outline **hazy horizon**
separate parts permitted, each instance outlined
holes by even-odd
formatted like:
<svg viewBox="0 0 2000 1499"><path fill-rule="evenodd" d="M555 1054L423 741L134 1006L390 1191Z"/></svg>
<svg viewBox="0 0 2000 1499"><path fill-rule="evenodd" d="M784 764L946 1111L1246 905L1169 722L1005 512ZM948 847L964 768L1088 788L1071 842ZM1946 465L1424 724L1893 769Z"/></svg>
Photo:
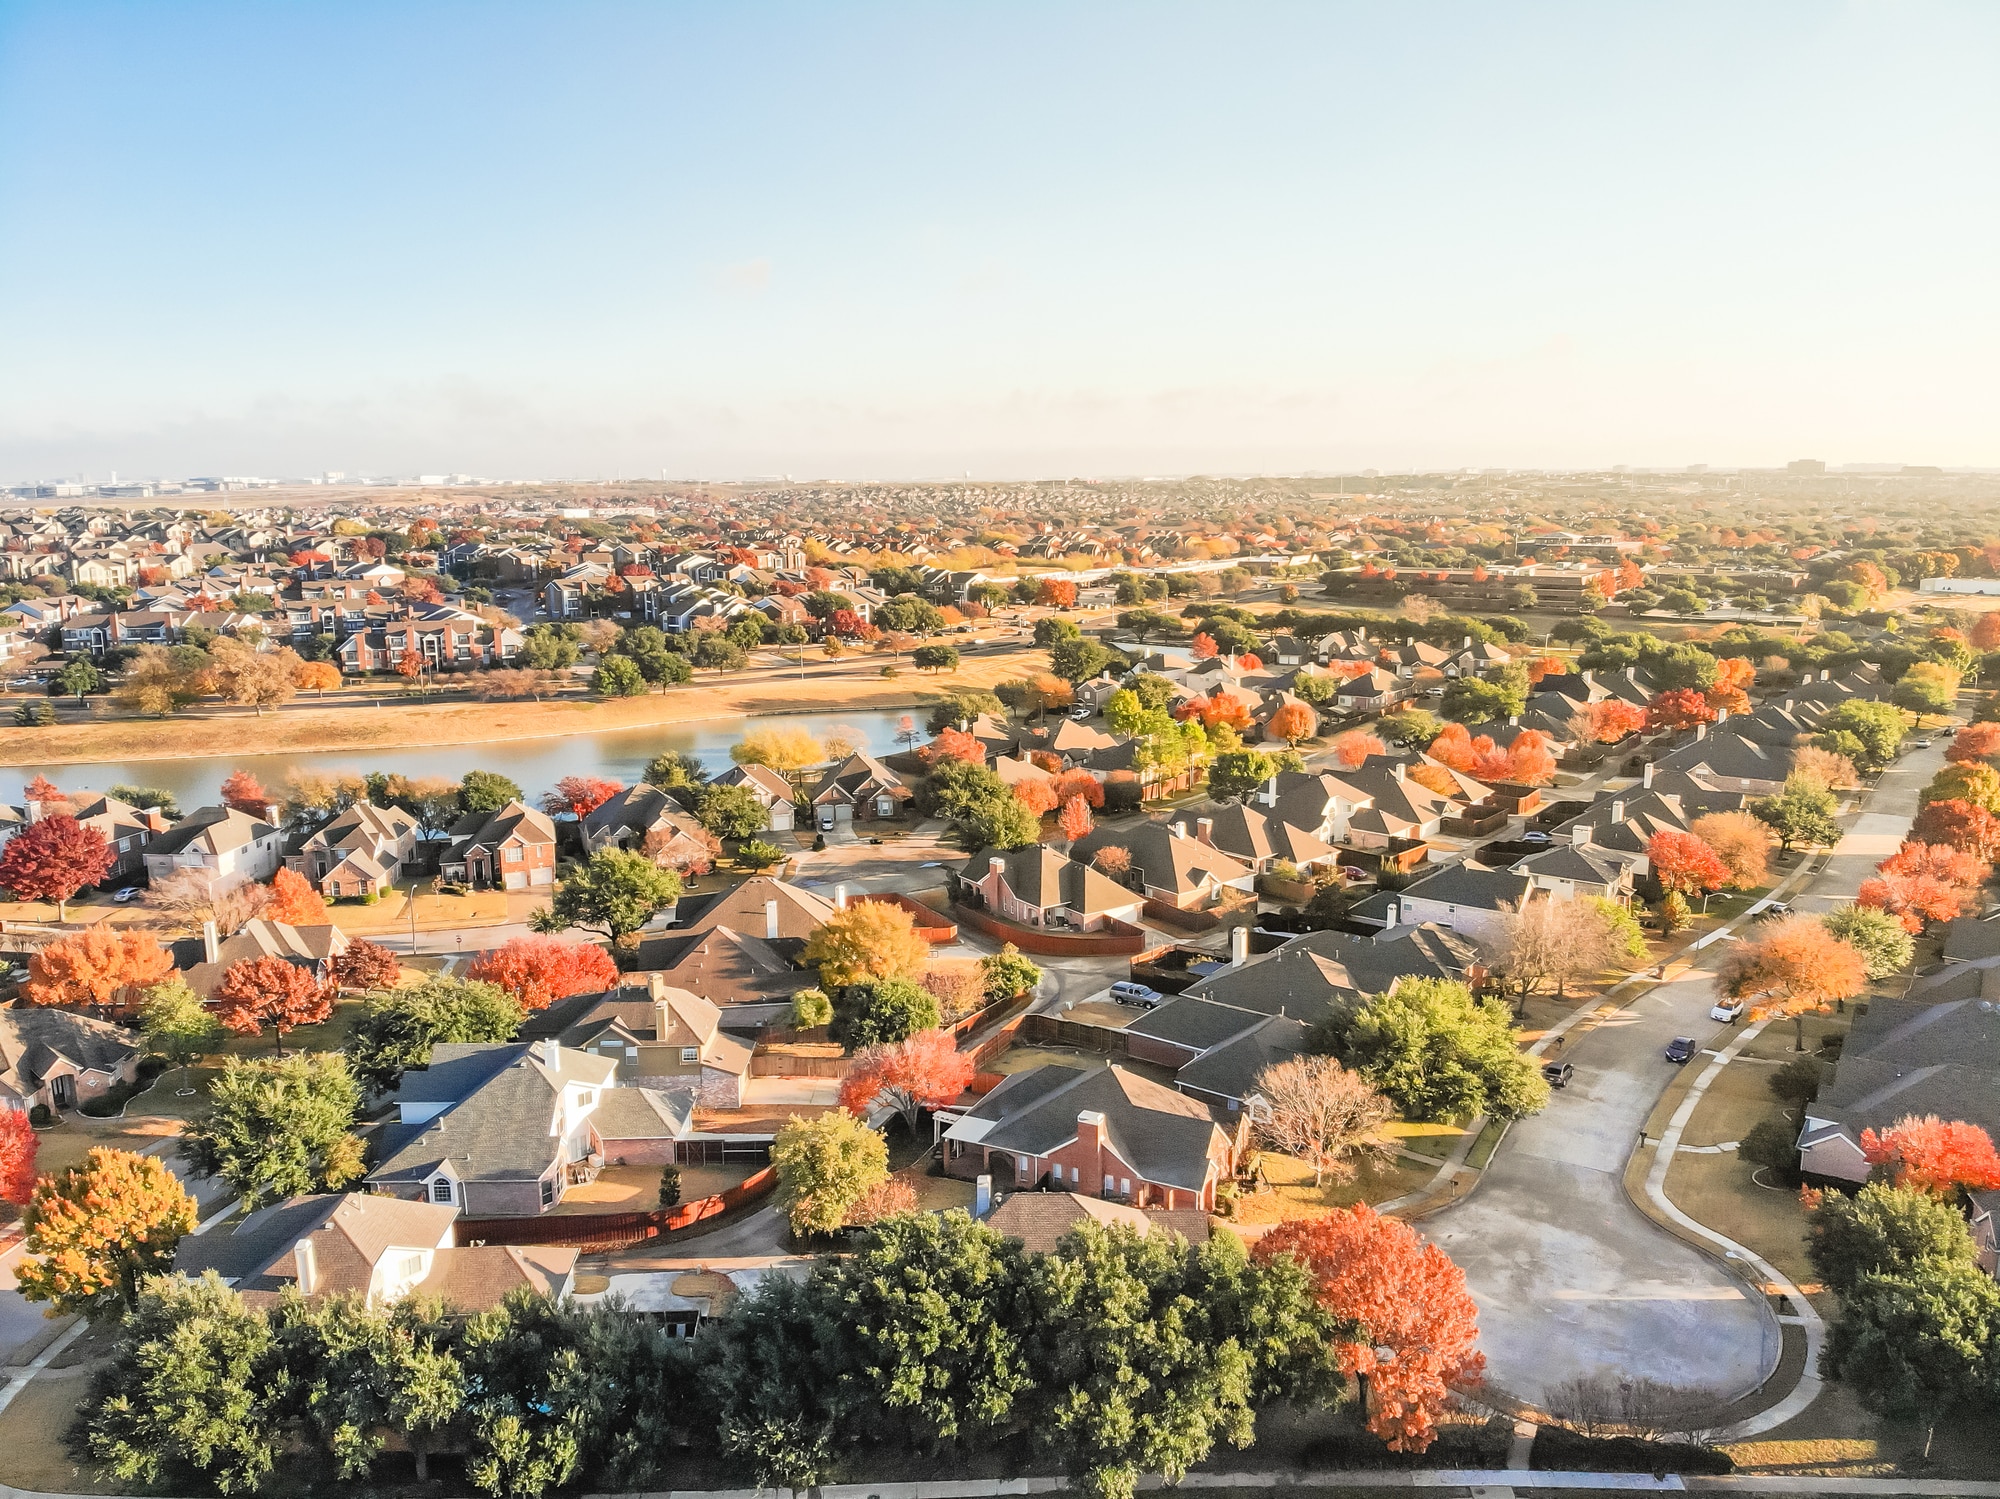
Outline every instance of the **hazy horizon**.
<svg viewBox="0 0 2000 1499"><path fill-rule="evenodd" d="M0 477L467 473L498 478L978 478L1780 466L1789 460L2000 466L2000 293L1989 267L2000 224L2000 10L1967 4L1418 7L757 7L0 4Z"/></svg>

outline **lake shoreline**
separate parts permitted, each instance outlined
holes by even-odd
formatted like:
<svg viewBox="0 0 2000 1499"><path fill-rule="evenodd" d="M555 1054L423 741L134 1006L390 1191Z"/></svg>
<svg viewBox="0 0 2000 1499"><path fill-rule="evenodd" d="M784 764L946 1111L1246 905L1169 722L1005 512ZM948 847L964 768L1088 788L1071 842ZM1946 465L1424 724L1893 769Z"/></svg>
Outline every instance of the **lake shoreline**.
<svg viewBox="0 0 2000 1499"><path fill-rule="evenodd" d="M1040 653L1021 651L970 659L956 672L918 682L845 672L796 682L798 692L785 692L783 680L771 678L608 700L563 698L544 702L396 704L377 710L362 707L155 720L124 719L17 730L0 737L0 767L48 767L105 762L155 762L253 756L368 753L547 740L633 729L684 726L735 718L919 709L954 689L989 688L999 681L1043 668Z"/></svg>

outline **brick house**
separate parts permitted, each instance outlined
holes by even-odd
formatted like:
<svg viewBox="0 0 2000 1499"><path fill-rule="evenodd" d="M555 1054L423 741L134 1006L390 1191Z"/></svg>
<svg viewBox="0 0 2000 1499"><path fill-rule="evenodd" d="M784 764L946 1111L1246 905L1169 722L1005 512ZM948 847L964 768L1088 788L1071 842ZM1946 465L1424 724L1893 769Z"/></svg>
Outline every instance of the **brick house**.
<svg viewBox="0 0 2000 1499"><path fill-rule="evenodd" d="M0 1106L25 1111L40 1104L57 1113L99 1096L115 1084L135 1082L140 1051L122 1027L65 1010L33 1005L0 1009Z"/></svg>
<svg viewBox="0 0 2000 1499"><path fill-rule="evenodd" d="M899 817L913 794L901 777L866 752L857 751L825 774L811 799L818 827L827 830L853 822L866 822Z"/></svg>
<svg viewBox="0 0 2000 1499"><path fill-rule="evenodd" d="M1104 874L1045 845L1033 844L1011 850L981 849L954 872L953 898L1021 925L1088 932L1103 928L1109 921L1136 922L1143 898Z"/></svg>
<svg viewBox="0 0 2000 1499"><path fill-rule="evenodd" d="M719 1006L669 982L660 974L651 974L642 986L615 989L599 995L574 996L536 1015L522 1031L523 1040L553 1037L566 1049L612 1059L620 1087L640 1086L690 1093L703 1108L740 1108L753 1049L751 1043L721 1030Z"/></svg>
<svg viewBox="0 0 2000 1499"><path fill-rule="evenodd" d="M285 858L285 865L314 884L327 899L364 896L392 886L414 854L419 831L416 820L400 808L379 808L368 802L358 802L320 828Z"/></svg>
<svg viewBox="0 0 2000 1499"><path fill-rule="evenodd" d="M1018 1191L1060 1182L1064 1190L1144 1207L1213 1210L1217 1183L1232 1173L1247 1136L1248 1116L1241 1115L1226 1128L1211 1106L1116 1066L1089 1069L1049 1064L1013 1075L944 1128L947 1115L938 1115L946 1174L965 1179L991 1174L996 1187Z"/></svg>
<svg viewBox="0 0 2000 1499"><path fill-rule="evenodd" d="M556 829L550 817L517 801L512 801L491 814L470 813L451 828L449 846L440 863L440 871L446 879L466 881L483 888L519 889L548 886L554 883L556 863Z"/></svg>

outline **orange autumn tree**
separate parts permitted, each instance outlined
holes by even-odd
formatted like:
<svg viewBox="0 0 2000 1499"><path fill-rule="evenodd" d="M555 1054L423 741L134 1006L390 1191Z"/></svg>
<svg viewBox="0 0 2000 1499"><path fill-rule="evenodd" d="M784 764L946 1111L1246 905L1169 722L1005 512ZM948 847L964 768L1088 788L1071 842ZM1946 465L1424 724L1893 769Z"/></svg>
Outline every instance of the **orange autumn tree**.
<svg viewBox="0 0 2000 1499"><path fill-rule="evenodd" d="M1556 759L1547 736L1538 730L1526 729L1518 734L1507 749L1508 769L1505 779L1516 784L1538 786L1552 784L1556 773Z"/></svg>
<svg viewBox="0 0 2000 1499"><path fill-rule="evenodd" d="M1959 799L1927 802L1920 810L1912 826L1911 837L1919 841L1962 849L1990 863L2000 856L2000 820L1984 807Z"/></svg>
<svg viewBox="0 0 2000 1499"><path fill-rule="evenodd" d="M379 990L397 988L401 977L401 967L394 953L373 942L357 938L351 940L346 950L332 958L329 964L328 984L335 990Z"/></svg>
<svg viewBox="0 0 2000 1499"><path fill-rule="evenodd" d="M1450 770L1440 764L1420 763L1409 768L1406 773L1407 779L1442 796L1456 796L1461 788Z"/></svg>
<svg viewBox="0 0 2000 1499"><path fill-rule="evenodd" d="M37 1179L35 1162L40 1140L25 1110L11 1109L0 1110L0 1201L26 1206L32 1197Z"/></svg>
<svg viewBox="0 0 2000 1499"><path fill-rule="evenodd" d="M1711 709L1733 713L1748 712L1750 705L1746 690L1755 680L1755 667L1747 658L1723 657L1717 660L1718 671L1715 684L1703 694Z"/></svg>
<svg viewBox="0 0 2000 1499"><path fill-rule="evenodd" d="M1927 843L1912 840L1903 842L1896 853L1878 863L1877 870L1884 875L1925 875L1944 883L1970 889L1983 883L1992 873L1991 865L1972 853L1948 845Z"/></svg>
<svg viewBox="0 0 2000 1499"><path fill-rule="evenodd" d="M1205 632L1196 632L1190 643L1190 654L1197 660L1213 659L1218 653L1218 647L1214 638Z"/></svg>
<svg viewBox="0 0 2000 1499"><path fill-rule="evenodd" d="M1564 674L1567 670L1566 662L1549 654L1530 658L1525 664L1528 680L1531 685L1539 684L1544 677L1553 674Z"/></svg>
<svg viewBox="0 0 2000 1499"><path fill-rule="evenodd" d="M1054 783L1057 796L1065 803L1074 798L1081 797L1090 809L1101 809L1104 804L1103 784L1088 771L1079 768L1061 772Z"/></svg>
<svg viewBox="0 0 2000 1499"><path fill-rule="evenodd" d="M1978 1126L1964 1121L1941 1121L1936 1115L1902 1117L1886 1130L1865 1129L1860 1142L1868 1163L1883 1170L1893 1185L1941 1197L1955 1197L1959 1191L1982 1191L2000 1187L2000 1157L1990 1136Z"/></svg>
<svg viewBox="0 0 2000 1499"><path fill-rule="evenodd" d="M99 829L83 825L66 813L45 816L11 837L0 850L0 886L19 899L53 901L58 907L58 921L66 921L66 904L78 891L103 879L116 864L116 854Z"/></svg>
<svg viewBox="0 0 2000 1499"><path fill-rule="evenodd" d="M1395 1451L1424 1452L1434 1440L1436 1424L1453 1390L1482 1380L1485 1360L1477 1348L1477 1309L1460 1268L1436 1245L1425 1242L1409 1224L1380 1216L1366 1204L1280 1225L1259 1240L1253 1254L1262 1262L1290 1253L1313 1275L1319 1301L1334 1317L1358 1330L1358 1335L1335 1345L1337 1367L1361 1381L1369 1429Z"/></svg>
<svg viewBox="0 0 2000 1499"><path fill-rule="evenodd" d="M1584 706L1576 716L1583 735L1590 743L1613 744L1645 729L1649 720L1646 710L1637 705L1617 699L1609 698Z"/></svg>
<svg viewBox="0 0 2000 1499"><path fill-rule="evenodd" d="M1036 780L1019 781L1012 788L1014 797L1031 812L1039 816L1054 810L1059 803L1051 780Z"/></svg>
<svg viewBox="0 0 2000 1499"><path fill-rule="evenodd" d="M1701 691L1691 689L1677 689L1658 694L1647 705L1647 723L1649 728L1687 729L1714 722L1718 715Z"/></svg>
<svg viewBox="0 0 2000 1499"><path fill-rule="evenodd" d="M1092 830L1094 823L1089 805L1081 795L1071 797L1062 803L1058 823L1065 839L1073 843L1089 834Z"/></svg>
<svg viewBox="0 0 2000 1499"><path fill-rule="evenodd" d="M518 937L478 956L466 971L467 979L494 983L518 1000L530 1011L542 1010L555 1001L575 994L608 990L617 987L618 971L614 960L601 948L591 943L568 943L548 934Z"/></svg>
<svg viewBox="0 0 2000 1499"><path fill-rule="evenodd" d="M323 1023L332 1012L332 996L309 971L278 956L241 959L226 970L216 991L217 1017L223 1026L240 1034L256 1036L268 1024L273 1028L276 1047L282 1056L284 1036L298 1026Z"/></svg>
<svg viewBox="0 0 2000 1499"><path fill-rule="evenodd" d="M1945 883L1926 874L1877 876L1862 882L1856 894L1856 904L1884 911L1896 917L1911 934L1921 933L1929 922L1951 920L1964 913L1971 903L1971 893L1961 886Z"/></svg>
<svg viewBox="0 0 2000 1499"><path fill-rule="evenodd" d="M1764 924L1755 940L1736 944L1722 963L1717 979L1728 994L1750 1001L1753 1020L1787 1016L1795 1020L1795 1048L1803 1051L1803 1015L1828 1011L1835 1002L1858 995L1866 985L1866 962L1856 949L1827 930L1816 918L1793 914Z"/></svg>
<svg viewBox="0 0 2000 1499"><path fill-rule="evenodd" d="M1984 762L1991 763L2000 753L2000 723L1985 722L1967 725L1959 731L1945 750L1945 758L1951 762L1964 764Z"/></svg>
<svg viewBox="0 0 2000 1499"><path fill-rule="evenodd" d="M1768 878L1768 861L1771 838L1768 826L1747 812L1714 812L1697 818L1690 826L1691 834L1712 849L1728 871L1730 887L1741 890L1753 889Z"/></svg>
<svg viewBox="0 0 2000 1499"><path fill-rule="evenodd" d="M1654 875L1665 890L1685 895L1711 892L1730 882L1730 871L1712 847L1695 835L1664 828L1649 839L1646 852Z"/></svg>
<svg viewBox="0 0 2000 1499"><path fill-rule="evenodd" d="M954 1101L971 1083L975 1069L970 1056L958 1050L951 1036L941 1029L921 1031L897 1043L862 1047L841 1087L838 1106L861 1118L879 1101L888 1103L902 1113L914 1140L924 1112Z"/></svg>
<svg viewBox="0 0 2000 1499"><path fill-rule="evenodd" d="M238 769L223 781L220 788L220 795L225 806L260 819L266 816L269 808L275 800L252 772Z"/></svg>
<svg viewBox="0 0 2000 1499"><path fill-rule="evenodd" d="M541 805L543 812L552 817L569 816L581 819L624 790L624 784L616 780L584 775L573 775L560 778L552 790L544 794Z"/></svg>
<svg viewBox="0 0 2000 1499"><path fill-rule="evenodd" d="M978 765L985 764L985 750L971 733L947 726L919 754L929 766L948 759Z"/></svg>
<svg viewBox="0 0 2000 1499"><path fill-rule="evenodd" d="M1284 740L1288 746L1295 746L1299 740L1310 736L1316 727L1316 716L1310 708L1301 703L1286 703L1278 708L1267 721L1267 732L1277 738Z"/></svg>
<svg viewBox="0 0 2000 1499"><path fill-rule="evenodd" d="M1359 768L1369 757L1386 755L1387 747L1383 740L1373 734L1357 730L1345 733L1334 739L1332 746L1337 762L1342 766L1349 769Z"/></svg>
<svg viewBox="0 0 2000 1499"><path fill-rule="evenodd" d="M88 1006L101 1010L121 1009L136 1001L140 991L173 975L173 957L149 934L128 929L115 930L101 924L50 943L31 958L24 993L36 1005Z"/></svg>
<svg viewBox="0 0 2000 1499"><path fill-rule="evenodd" d="M320 893L299 872L286 868L278 871L271 881L270 894L260 914L263 918L295 926L317 926L330 924L331 919Z"/></svg>

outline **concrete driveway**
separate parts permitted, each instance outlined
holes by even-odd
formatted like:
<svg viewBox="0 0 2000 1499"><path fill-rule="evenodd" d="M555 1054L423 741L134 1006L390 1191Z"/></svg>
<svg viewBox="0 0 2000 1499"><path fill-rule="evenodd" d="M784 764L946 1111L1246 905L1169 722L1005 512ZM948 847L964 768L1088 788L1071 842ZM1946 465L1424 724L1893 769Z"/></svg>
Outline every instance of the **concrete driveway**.
<svg viewBox="0 0 2000 1499"><path fill-rule="evenodd" d="M1430 1236L1464 1268L1477 1302L1491 1385L1531 1405L1568 1379L1606 1373L1714 1389L1730 1400L1756 1387L1776 1367L1781 1333L1764 1300L1710 1259L1653 1224L1625 1197L1620 1176L1643 1123L1675 1071L1661 1053L1674 1036L1695 1036L1706 1045L1730 1033L1706 1018L1715 992L1711 975L1699 974L1655 989L1563 1051L1577 1072L1544 1113L1514 1125L1472 1198L1426 1224Z"/></svg>

